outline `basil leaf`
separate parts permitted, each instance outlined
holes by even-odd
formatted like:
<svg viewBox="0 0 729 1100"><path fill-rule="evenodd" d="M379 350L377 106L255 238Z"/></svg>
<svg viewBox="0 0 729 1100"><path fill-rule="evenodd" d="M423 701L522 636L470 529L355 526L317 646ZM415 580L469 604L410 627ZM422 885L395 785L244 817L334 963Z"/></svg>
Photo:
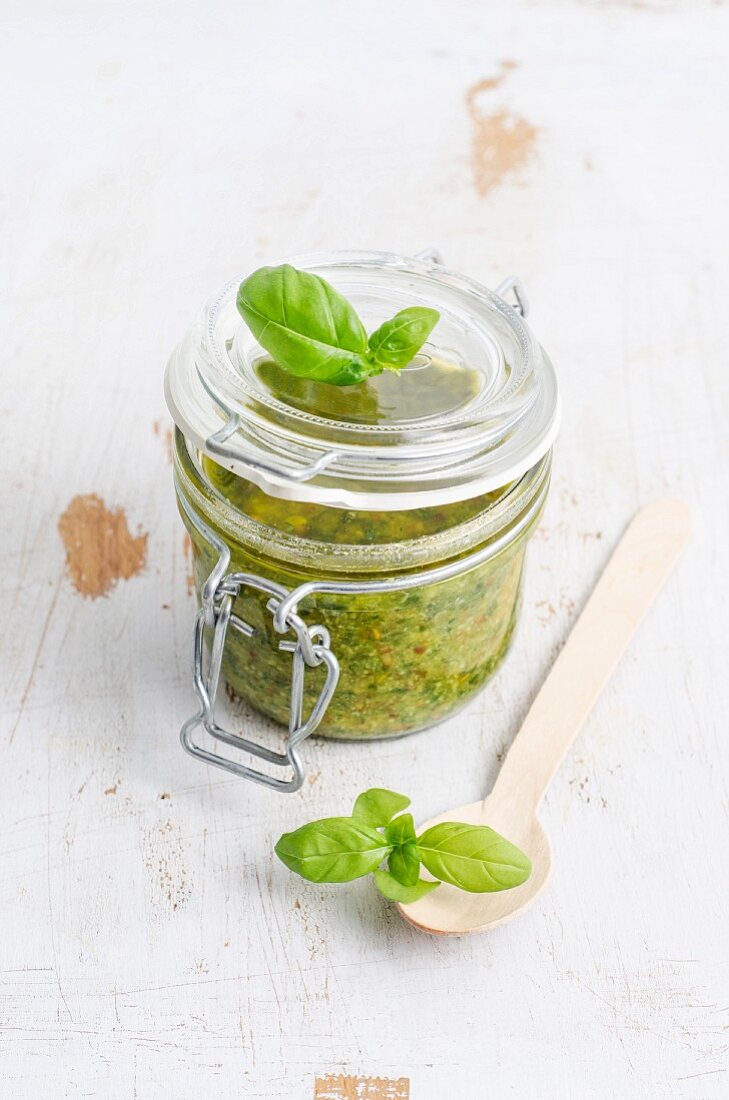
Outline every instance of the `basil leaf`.
<svg viewBox="0 0 729 1100"><path fill-rule="evenodd" d="M385 836L388 842L394 845L388 861L388 868L392 875L402 884L408 886L413 886L418 882L420 871L420 858L416 845L416 836L413 818L411 814L405 813L393 819L385 829Z"/></svg>
<svg viewBox="0 0 729 1100"><path fill-rule="evenodd" d="M414 902L429 893L439 885L439 883L418 879L414 885L404 885L388 872L379 870L374 872L374 879L376 887L383 896L389 900L405 904Z"/></svg>
<svg viewBox="0 0 729 1100"><path fill-rule="evenodd" d="M438 311L425 307L409 307L399 312L391 319L383 323L369 338L369 346L370 356L380 368L399 369L410 363L428 338L440 317Z"/></svg>
<svg viewBox="0 0 729 1100"><path fill-rule="evenodd" d="M383 788L372 788L360 794L355 802L352 813L353 817L374 827L385 827L396 814L410 805L410 799L405 796Z"/></svg>
<svg viewBox="0 0 729 1100"><path fill-rule="evenodd" d="M341 385L357 383L379 369L367 358L367 336L355 308L324 279L312 273L299 271L286 263L279 267L261 267L241 283L237 295L237 308L260 344L278 364L298 376Z"/></svg>
<svg viewBox="0 0 729 1100"><path fill-rule="evenodd" d="M394 818L385 828L385 835L388 841L395 846L416 840L416 835L413 817L411 813L406 813Z"/></svg>
<svg viewBox="0 0 729 1100"><path fill-rule="evenodd" d="M530 859L515 846L491 828L446 821L427 830L417 839L417 849L423 864L435 877L469 892L494 892L515 887L528 880L532 867Z"/></svg>
<svg viewBox="0 0 729 1100"><path fill-rule="evenodd" d="M276 854L289 869L311 882L347 882L370 873L377 869L392 848L377 830L363 822L344 817L334 817L311 822L293 832L282 835L275 847Z"/></svg>
<svg viewBox="0 0 729 1100"><path fill-rule="evenodd" d="M403 885L412 886L418 881L420 872L420 858L417 847L413 840L393 848L388 861L388 870Z"/></svg>

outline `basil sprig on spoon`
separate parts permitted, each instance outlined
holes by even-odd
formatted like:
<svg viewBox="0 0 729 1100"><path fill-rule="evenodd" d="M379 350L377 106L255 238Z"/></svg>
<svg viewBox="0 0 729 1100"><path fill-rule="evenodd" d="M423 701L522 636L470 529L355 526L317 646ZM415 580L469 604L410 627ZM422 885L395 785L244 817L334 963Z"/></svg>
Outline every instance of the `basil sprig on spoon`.
<svg viewBox="0 0 729 1100"><path fill-rule="evenodd" d="M417 306L406 308L384 323L368 337L356 310L333 286L320 276L286 265L259 268L241 283L237 295L237 308L259 343L279 366L300 377L342 386L358 383L385 370L400 370L411 361L428 338L441 315L435 309Z"/></svg>
<svg viewBox="0 0 729 1100"><path fill-rule="evenodd" d="M374 788L359 794L350 817L332 817L311 822L281 837L275 847L276 854L288 868L309 881L343 883L372 873L376 887L386 899L406 904L414 902L437 887L439 882L420 878L421 865L436 879L472 893L494 892L513 888L525 882L531 873L531 861L522 851L489 827L450 822L438 824L416 835L412 814L403 812L411 803L407 797L385 789Z"/></svg>

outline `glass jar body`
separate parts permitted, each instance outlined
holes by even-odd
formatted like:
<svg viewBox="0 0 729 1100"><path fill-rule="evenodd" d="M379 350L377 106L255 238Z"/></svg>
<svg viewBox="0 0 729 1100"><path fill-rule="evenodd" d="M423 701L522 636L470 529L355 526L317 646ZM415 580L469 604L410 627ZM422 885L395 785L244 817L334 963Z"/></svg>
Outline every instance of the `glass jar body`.
<svg viewBox="0 0 729 1100"><path fill-rule="evenodd" d="M405 579L408 587L376 592L310 592L298 603L298 613L310 627L316 624L326 628L341 670L339 683L316 735L354 741L400 736L445 721L479 691L501 663L509 647L518 618L526 546L544 505L549 482L549 454L494 504L435 539L415 538L389 546L353 547L331 545L288 536L237 512L209 480L193 449L178 430L175 443L176 487L185 501L224 541L232 555L228 571L259 575L290 590L312 581L361 582ZM233 614L254 629L251 635L229 630L222 659L222 676L232 691L261 713L284 725L288 724L292 655L280 648L266 594L244 587L235 599ZM182 510L192 545L194 577L198 595L216 563L217 554ZM304 714L313 705L323 684L324 670L309 668L304 689ZM428 575L449 562L463 566L453 575L433 584Z"/></svg>

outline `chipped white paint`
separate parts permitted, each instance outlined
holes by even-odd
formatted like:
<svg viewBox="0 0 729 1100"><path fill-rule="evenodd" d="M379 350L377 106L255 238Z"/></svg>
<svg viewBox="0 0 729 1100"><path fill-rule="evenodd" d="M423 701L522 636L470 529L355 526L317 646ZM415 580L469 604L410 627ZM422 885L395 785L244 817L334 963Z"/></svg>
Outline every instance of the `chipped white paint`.
<svg viewBox="0 0 729 1100"><path fill-rule="evenodd" d="M0 1034L3 1087L15 1097L243 1096L311 1100L315 1079L331 1073L410 1080L412 1100L490 1096L711 1098L727 1093L727 766L726 582L727 512L729 155L722 139L729 91L729 5L507 0L335 3L81 5L37 1L3 6L3 192L3 373L2 766L0 770ZM371 747L310 745L316 781L288 800L206 771L179 750L176 730L192 704L187 672L193 603L168 466L160 377L167 354L205 295L233 274L285 253L346 245L415 251L432 242L454 266L490 283L518 271L534 303L533 324L558 365L567 407L549 510L532 548L522 627L505 669L461 718L417 738ZM359 788L376 783L409 789L422 818L479 795L624 524L637 506L667 491L691 499L697 520L692 544L550 790L543 817L556 851L554 880L533 911L489 936L458 941L422 938L360 884L347 889L305 888L272 861L272 843L284 827L346 807ZM95 493L149 534L147 570L96 601L82 600L67 580L56 521L74 495ZM503 112L534 127L534 142L501 183L478 193L467 90L502 73L508 77L478 94L479 119Z"/></svg>

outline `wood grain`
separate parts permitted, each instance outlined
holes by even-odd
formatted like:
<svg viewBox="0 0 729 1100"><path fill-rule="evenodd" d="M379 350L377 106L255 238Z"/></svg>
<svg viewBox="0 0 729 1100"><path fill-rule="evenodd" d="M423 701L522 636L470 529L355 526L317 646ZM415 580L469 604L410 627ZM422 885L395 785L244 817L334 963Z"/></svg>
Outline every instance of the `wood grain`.
<svg viewBox="0 0 729 1100"><path fill-rule="evenodd" d="M603 0L447 0L234 4L86 4L7 0L0 15L3 173L0 264L3 455L0 675L0 1054L4 1089L17 1100L70 1096L311 1100L317 1077L408 1077L413 1100L508 1096L713 1100L727 1094L727 936L729 776L726 548L729 544L729 313L729 152L724 139L729 88L729 5L680 0L633 5ZM547 512L530 549L521 625L511 654L495 681L452 723L410 739L368 747L313 743L306 748L314 783L287 799L208 772L179 749L178 727L195 706L189 679L193 601L166 449L162 372L169 353L208 295L233 276L280 257L319 248L390 248L410 253L434 244L454 267L491 285L513 272L526 282L532 324L558 369L566 407ZM274 840L311 818L344 811L367 785L407 789L418 821L482 795L626 522L640 505L665 494L689 500L696 531L678 568L551 786L540 813L557 855L550 885L526 916L484 938L430 940L409 927L362 882L343 889L304 885L273 860ZM93 493L148 535L146 568L99 599L82 598L70 582L57 522L72 498ZM481 114L523 119L537 134L522 164L479 192L468 90L504 75L477 97ZM239 728L261 735L256 718L241 710Z"/></svg>

